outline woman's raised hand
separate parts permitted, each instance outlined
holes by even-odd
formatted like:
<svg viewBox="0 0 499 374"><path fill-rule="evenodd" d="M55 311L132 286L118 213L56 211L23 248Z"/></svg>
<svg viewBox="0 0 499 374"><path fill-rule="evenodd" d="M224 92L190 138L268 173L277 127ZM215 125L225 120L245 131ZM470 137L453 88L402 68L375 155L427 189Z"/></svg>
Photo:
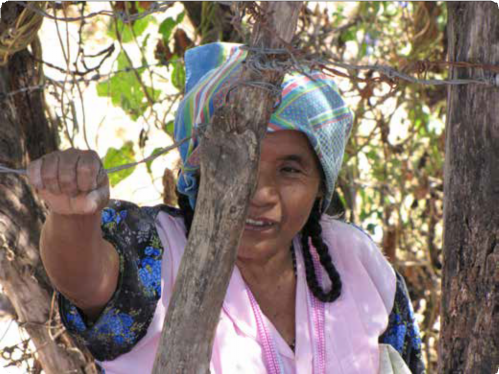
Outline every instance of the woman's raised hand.
<svg viewBox="0 0 499 374"><path fill-rule="evenodd" d="M48 205L51 212L63 215L88 215L97 213L105 207L109 201L110 190L108 177L96 152L73 149L62 151L57 151L46 155L32 162L27 169L28 179L39 195Z"/></svg>

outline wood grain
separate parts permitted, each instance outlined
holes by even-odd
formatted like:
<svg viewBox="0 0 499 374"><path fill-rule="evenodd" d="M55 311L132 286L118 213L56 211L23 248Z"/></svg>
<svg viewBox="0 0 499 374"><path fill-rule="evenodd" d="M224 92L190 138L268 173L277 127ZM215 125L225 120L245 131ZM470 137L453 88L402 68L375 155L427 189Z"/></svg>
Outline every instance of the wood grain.
<svg viewBox="0 0 499 374"><path fill-rule="evenodd" d="M240 85L230 96L229 103L215 113L201 143L201 181L192 229L180 267L164 326L153 370L154 374L164 373L201 374L208 373L215 333L222 305L237 255L237 250L246 217L249 199L256 183L261 140L265 134L275 98L271 97L269 92L258 88ZM256 22L251 39L251 46L283 47L282 41L290 42L295 32L301 2L261 2L266 25ZM263 81L278 85L282 82L283 74L264 72L263 76L255 76L253 72L246 70L242 73L243 79Z"/></svg>
<svg viewBox="0 0 499 374"><path fill-rule="evenodd" d="M439 372L444 373L496 373L499 366L499 104L499 87L484 88L478 85L466 85L449 87L446 133L446 147L444 181L444 255ZM496 3L488 2L448 2L449 17L448 24L449 60L483 64L499 65L499 10ZM451 79L495 78L494 74L477 69L452 68Z"/></svg>

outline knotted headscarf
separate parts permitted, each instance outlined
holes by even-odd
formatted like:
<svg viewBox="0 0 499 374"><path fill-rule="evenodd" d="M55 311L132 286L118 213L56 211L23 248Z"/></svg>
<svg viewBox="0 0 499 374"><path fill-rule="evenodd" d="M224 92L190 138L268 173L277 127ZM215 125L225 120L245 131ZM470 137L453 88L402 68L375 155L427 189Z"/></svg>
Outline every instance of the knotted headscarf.
<svg viewBox="0 0 499 374"><path fill-rule="evenodd" d="M295 130L303 132L307 137L321 164L325 177L326 192L323 200L322 211L326 210L330 203L334 190L336 180L341 166L346 143L352 127L353 115L342 98L333 79L320 72L311 71L306 75L296 72L286 74L282 86L281 101L271 117L267 128L268 132L283 130ZM177 187L180 193L188 196L193 209L198 189L196 174L199 168L198 139L192 131L202 124L208 124L216 109L224 104L227 93L242 72L242 63L248 53L239 44L223 43L212 43L188 50L185 55L186 85L186 95L179 105L175 120L175 140L179 141L188 136L192 136L189 142L183 143L179 148L183 166L178 181Z"/></svg>

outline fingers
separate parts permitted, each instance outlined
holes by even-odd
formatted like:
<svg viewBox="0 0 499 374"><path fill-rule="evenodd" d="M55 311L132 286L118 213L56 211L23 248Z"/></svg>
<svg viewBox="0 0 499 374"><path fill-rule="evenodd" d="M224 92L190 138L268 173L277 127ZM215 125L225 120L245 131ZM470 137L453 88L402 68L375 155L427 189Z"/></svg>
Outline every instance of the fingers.
<svg viewBox="0 0 499 374"><path fill-rule="evenodd" d="M54 152L46 155L40 159L34 161L28 165L27 171L28 179L38 194L48 205L51 211L61 214L93 214L106 206L109 201L109 179L96 152L92 151L84 151L73 149L60 152Z"/></svg>
<svg viewBox="0 0 499 374"><path fill-rule="evenodd" d="M52 194L57 195L61 193L61 190L59 184L59 152L53 152L42 157L42 165L41 170L42 182L44 186L44 189L48 190Z"/></svg>
<svg viewBox="0 0 499 374"><path fill-rule="evenodd" d="M58 185L62 194L72 197L78 195L79 191L77 183L77 165L81 155L80 151L71 149L61 154L59 158L58 175Z"/></svg>
<svg viewBox="0 0 499 374"><path fill-rule="evenodd" d="M101 169L102 171L102 165L98 156L96 152L92 151L86 151L81 153L77 166L77 178L76 178L78 190L82 192L87 192L96 189L98 186L98 176Z"/></svg>

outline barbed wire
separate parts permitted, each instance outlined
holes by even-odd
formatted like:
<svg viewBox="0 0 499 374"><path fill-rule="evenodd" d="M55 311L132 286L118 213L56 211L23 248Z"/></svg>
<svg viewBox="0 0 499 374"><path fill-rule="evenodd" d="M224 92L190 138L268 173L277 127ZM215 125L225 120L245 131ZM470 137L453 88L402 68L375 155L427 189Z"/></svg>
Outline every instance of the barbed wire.
<svg viewBox="0 0 499 374"><path fill-rule="evenodd" d="M59 17L52 15L41 9L34 6L30 3L19 1L17 3L25 7L42 16L52 20L67 22L76 22L93 18L100 15L115 18L120 20L124 23L130 23L148 16L154 13L160 13L165 11L171 7L175 3L174 1L160 2L152 2L149 8L140 13L130 14L124 11L104 10L83 15L76 17Z"/></svg>
<svg viewBox="0 0 499 374"><path fill-rule="evenodd" d="M286 53L291 57L292 63L292 68L303 71L303 66L312 66L319 67L333 74L358 80L364 79L339 72L328 67L329 66L340 67L349 70L363 70L376 71L388 79L372 78L363 78L367 81L384 81L388 83L396 78L412 83L427 85L456 85L475 84L499 87L499 75L490 78L486 77L476 79L448 79L444 80L436 79L421 79L401 72L391 66L381 65L356 65L338 61L315 59L303 59L299 62L294 56L298 51L288 45L286 49L279 50L275 49L269 50L260 50L259 54L282 54ZM27 2L19 1L17 3L46 18L57 21L70 22L81 21L101 15L115 18L120 20L125 23L129 23L143 18L151 14L163 12L170 8L174 3L173 1L159 2L151 2L148 9L146 9L142 12L132 14L128 11L110 10L104 10L90 13L86 15L82 14L77 17L59 17L50 14L41 8ZM469 68L478 67L499 73L499 67L491 65L482 65L459 62L454 63L448 62L439 62L415 61L415 66L423 67L429 64L443 64ZM261 69L280 70L287 67L290 67L287 61L279 61L273 60L266 64L259 63L255 60L254 65L256 69ZM243 11L249 11L253 17L259 17L258 6L253 5L253 8L247 6L243 6ZM16 93L24 92L41 88L41 85L27 88L22 91L17 91ZM89 80L97 80L98 74ZM233 3L224 2L225 6ZM301 69L297 67L301 65ZM247 49L254 51L254 49Z"/></svg>
<svg viewBox="0 0 499 374"><path fill-rule="evenodd" d="M337 71L327 68L327 65L331 65L343 68L349 70L365 70L376 71L391 80L398 78L407 82L425 85L460 85L475 84L499 87L499 74L494 74L496 76L471 79L421 79L401 72L389 66L383 65L355 65L329 60L323 61L317 60L318 65L334 74ZM487 69L482 65L469 64L468 68L478 68L486 70L493 70L491 69ZM449 64L457 67L461 67L458 64L454 65L450 62L445 62L445 64ZM372 79L367 78L366 80L376 80L371 78Z"/></svg>
<svg viewBox="0 0 499 374"><path fill-rule="evenodd" d="M488 77L469 79L421 79L402 72L390 66L377 64L373 65L359 65L336 61L317 58L313 56L305 56L302 51L294 49L271 49L253 48L245 46L243 48L254 53L254 56L247 60L246 64L253 70L260 70L283 71L283 69L293 70L297 70L305 74L306 72L305 68L318 68L346 78L368 82L375 82L380 81L388 83L393 83L396 78L407 82L425 85L460 85L475 84L499 87L499 66L484 64L475 64L464 62L432 61L427 61L419 60L412 63L410 69L416 70L420 73L426 73L430 66L439 66L469 68L481 69L495 73L494 77ZM330 68L329 66L339 67L344 69L357 71L361 70L374 71L380 73L383 77L368 77L364 78L352 76ZM290 59L269 59L264 55L285 55L289 55Z"/></svg>
<svg viewBox="0 0 499 374"><path fill-rule="evenodd" d="M147 64L135 67L128 67L121 69L119 69L113 72L104 74L100 73L95 73L92 77L88 78L81 77L76 79L60 80L53 79L49 77L45 77L46 83L41 84L22 88L17 90L6 93L0 93L0 101L2 101L19 94L43 89L55 83L62 84L90 83L94 81L100 81L98 80L109 78L118 74L131 72L134 70L138 70L147 68L156 67L167 66L160 62L155 64ZM66 72L65 69L56 66L52 64L47 65L47 66L56 70Z"/></svg>
<svg viewBox="0 0 499 374"><path fill-rule="evenodd" d="M149 156L139 161L105 169L103 170L108 174L117 172L134 167L140 164L150 162L164 154L169 152L179 147L186 142L190 140L193 137L191 136L183 138L181 141L176 142L169 146L163 148L159 151L155 152ZM26 169L17 169L9 168L0 164L0 173L8 174L26 175L27 173ZM199 128L197 132L200 133L199 132Z"/></svg>
<svg viewBox="0 0 499 374"><path fill-rule="evenodd" d="M487 77L471 79L421 79L399 71L397 69L384 65L359 65L344 63L336 61L315 59L313 60L301 60L294 58L294 61L284 60L268 60L264 62L260 59L251 60L249 64L252 69L258 70L273 70L275 71L284 69L293 70L297 70L303 73L303 66L316 67L327 71L332 74L354 80L366 82L376 82L383 81L390 84L396 78L412 83L426 85L463 85L474 84L499 87L499 73L492 77ZM118 74L146 68L167 66L161 63L143 65L136 67L129 67L105 74L98 73L89 78L80 77L72 80L60 81L46 78L47 83L27 87L7 93L0 93L0 101L5 100L15 95L44 89L45 87L50 86L53 82L70 84L81 83L88 83L111 77ZM416 61L414 66L427 64L444 65L467 68L477 68L494 72L499 68L499 66L466 63L460 62L446 62ZM358 70L376 71L388 79L384 80L380 77L363 78L350 75L328 67L328 65L336 66L348 70L360 71ZM273 49L269 50L259 50L264 54L289 54L288 50L280 50ZM48 66L60 71L65 70L50 64ZM246 48L253 51L255 49Z"/></svg>
<svg viewBox="0 0 499 374"><path fill-rule="evenodd" d="M250 69L258 71L267 70L281 71L282 70L298 70L303 71L306 66L310 67L317 66L334 74L339 74L345 76L345 74L327 67L327 65L333 65L348 70L365 70L376 71L392 81L396 78L413 83L429 85L453 85L480 84L499 87L499 73L492 78L439 80L433 79L419 79L399 71L391 67L383 65L356 65L326 60L301 58L297 58L293 53L286 49L262 49L243 47L255 54L248 59L246 63ZM159 152L152 155L140 161L119 166L108 169L105 169L106 173L113 173L136 166L142 163L149 162L179 146L190 139L190 136L170 146L164 148ZM234 85L249 85L273 91L274 87L272 85L257 81L251 82L245 82L237 81ZM12 173L22 175L26 175L26 170L22 169L13 169L0 165L0 173ZM45 84L28 87L10 93L4 96L8 97L18 93L41 89L47 85ZM476 65L467 63L465 67L460 63L455 63L461 67L472 68L478 68L492 70L499 69L499 67L491 66ZM98 80L104 76L100 74L97 74L89 79L83 78L74 79L75 82ZM267 55L291 55L290 59L268 59ZM116 71L112 74L131 71L138 68L131 67ZM379 81L381 78L359 78L357 77L353 79L360 79L366 81ZM442 62L440 63L453 66L454 63L448 62ZM234 88L232 86L229 91Z"/></svg>

